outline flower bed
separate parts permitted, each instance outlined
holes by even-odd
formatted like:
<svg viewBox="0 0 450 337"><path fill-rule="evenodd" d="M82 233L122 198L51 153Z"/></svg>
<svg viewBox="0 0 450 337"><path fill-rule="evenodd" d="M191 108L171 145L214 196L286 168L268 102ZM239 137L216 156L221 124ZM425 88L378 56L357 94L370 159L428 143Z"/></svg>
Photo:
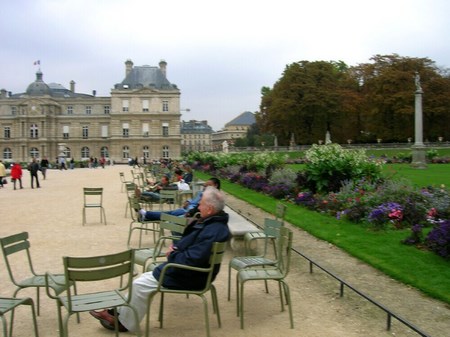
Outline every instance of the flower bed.
<svg viewBox="0 0 450 337"><path fill-rule="evenodd" d="M400 229L411 228L411 235L402 243L415 245L420 248L426 248L445 258L450 258L450 204L450 193L445 187L420 189L415 188L408 181L387 179L380 174L383 162L368 158L362 150L345 150L336 144L314 145L306 153L305 169L298 173L282 166L286 158L276 153L266 152L258 155L232 154L192 154L189 159L194 169L201 169L253 190L341 219L345 218L360 225L367 226L373 230Z"/></svg>

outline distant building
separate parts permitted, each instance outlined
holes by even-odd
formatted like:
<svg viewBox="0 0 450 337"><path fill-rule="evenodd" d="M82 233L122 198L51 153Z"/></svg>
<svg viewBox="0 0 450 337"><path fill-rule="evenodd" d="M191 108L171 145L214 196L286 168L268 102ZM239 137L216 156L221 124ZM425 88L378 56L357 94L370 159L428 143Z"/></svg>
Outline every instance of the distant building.
<svg viewBox="0 0 450 337"><path fill-rule="evenodd" d="M232 146L234 144L234 140L238 138L242 138L246 137L248 129L254 124L256 123L255 114L249 111L247 111L242 113L238 116L226 124L223 130L213 133L212 137L213 147L216 150L221 150L223 142L227 141L228 144Z"/></svg>
<svg viewBox="0 0 450 337"><path fill-rule="evenodd" d="M181 126L181 149L183 153L194 151L212 151L212 136L213 130L211 126L209 126L206 120L201 121L193 120L188 121L182 121Z"/></svg>
<svg viewBox="0 0 450 337"><path fill-rule="evenodd" d="M36 80L29 85L24 93L12 94L2 88L0 99L0 158L6 161L29 161L31 157L53 159L61 153L76 160L86 160L91 157L107 157L117 162L127 163L129 158L144 158L177 157L181 156L180 111L180 92L176 85L170 83L166 77L167 62L163 61L159 62L159 67L143 65L134 67L132 60L126 60L125 65L125 79L111 90L111 97L97 97L95 91L90 95L75 92L75 81L70 81L70 90L57 83L46 84L43 79L43 74L40 69L36 74Z"/></svg>

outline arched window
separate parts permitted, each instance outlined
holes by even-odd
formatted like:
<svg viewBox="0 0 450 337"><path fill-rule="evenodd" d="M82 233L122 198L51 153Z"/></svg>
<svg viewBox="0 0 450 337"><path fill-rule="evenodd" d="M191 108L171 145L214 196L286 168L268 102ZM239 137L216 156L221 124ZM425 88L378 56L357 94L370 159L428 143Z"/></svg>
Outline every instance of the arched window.
<svg viewBox="0 0 450 337"><path fill-rule="evenodd" d="M102 147L100 151L101 158L102 157L108 158L109 156L109 152L107 147Z"/></svg>
<svg viewBox="0 0 450 337"><path fill-rule="evenodd" d="M128 146L124 146L122 150L122 157L123 159L127 159L130 158L130 151Z"/></svg>
<svg viewBox="0 0 450 337"><path fill-rule="evenodd" d="M88 147L83 147L81 150L81 158L85 160L88 159L89 159L90 155L90 151Z"/></svg>
<svg viewBox="0 0 450 337"><path fill-rule="evenodd" d="M37 124L32 124L30 127L30 138L38 138L38 128Z"/></svg>
<svg viewBox="0 0 450 337"><path fill-rule="evenodd" d="M143 149L143 157L147 159L151 158L150 157L150 153L149 148L148 146L144 146Z"/></svg>
<svg viewBox="0 0 450 337"><path fill-rule="evenodd" d="M30 157L33 158L39 158L39 152L38 148L37 148L34 147L30 149Z"/></svg>
<svg viewBox="0 0 450 337"><path fill-rule="evenodd" d="M3 159L12 159L12 152L10 148L5 148L3 151Z"/></svg>
<svg viewBox="0 0 450 337"><path fill-rule="evenodd" d="M62 152L65 154L66 158L71 158L71 152L70 148L66 147L65 146L65 150Z"/></svg>
<svg viewBox="0 0 450 337"><path fill-rule="evenodd" d="M164 158L168 158L170 157L169 146L166 145L162 147L162 157Z"/></svg>

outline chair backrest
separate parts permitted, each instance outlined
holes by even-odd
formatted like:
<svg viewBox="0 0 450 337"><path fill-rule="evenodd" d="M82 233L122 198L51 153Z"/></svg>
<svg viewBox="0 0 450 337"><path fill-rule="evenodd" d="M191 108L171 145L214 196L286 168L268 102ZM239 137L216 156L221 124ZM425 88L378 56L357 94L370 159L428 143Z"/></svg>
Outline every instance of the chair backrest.
<svg viewBox="0 0 450 337"><path fill-rule="evenodd" d="M3 254L10 278L13 283L17 286L19 286L14 277L14 272L15 268L11 264L9 259L10 255L21 252L26 255L27 262L30 270L33 275L35 275L32 263L30 251L30 243L28 240L29 236L28 232L22 232L6 237L0 238L0 242ZM23 267L21 264L21 268L23 271Z"/></svg>
<svg viewBox="0 0 450 337"><path fill-rule="evenodd" d="M129 203L130 214L133 222L137 222L138 220L137 214L136 210L140 210L141 206L139 202L138 198L131 196L128 197L129 202L128 205Z"/></svg>
<svg viewBox="0 0 450 337"><path fill-rule="evenodd" d="M187 225L189 219L183 216L176 216L164 213L161 213L160 229L163 230L167 230L172 232L173 233L179 233L181 237L181 235L184 231L184 230Z"/></svg>
<svg viewBox="0 0 450 337"><path fill-rule="evenodd" d="M132 182L128 182L126 183L125 183L127 195L130 196L132 196L135 192L136 188L136 184Z"/></svg>
<svg viewBox="0 0 450 337"><path fill-rule="evenodd" d="M214 242L212 246L210 260L210 267L211 271L209 273L206 286L209 287L213 280L214 272L218 270L224 258L226 252L227 242Z"/></svg>
<svg viewBox="0 0 450 337"><path fill-rule="evenodd" d="M215 273L217 273L223 260L225 254L227 242L214 242L212 245L210 258L209 261L210 263L208 267L196 267L183 265L183 269L193 270L199 272L208 273L204 289L199 290L180 290L179 292L196 294L205 292L210 289ZM161 275L165 274L165 270L177 264L169 263L163 267ZM161 284L157 287L160 288Z"/></svg>
<svg viewBox="0 0 450 337"><path fill-rule="evenodd" d="M279 236L277 240L277 256L278 254L277 266L285 277L288 273L290 268L291 254L292 250L293 232L289 229L285 227L281 227L279 230Z"/></svg>
<svg viewBox="0 0 450 337"><path fill-rule="evenodd" d="M84 203L85 205L89 204L93 204L93 200L95 199L95 204L102 205L103 193L103 188L101 187L84 187L83 189L84 199Z"/></svg>
<svg viewBox="0 0 450 337"><path fill-rule="evenodd" d="M159 256L165 245L165 241L170 240L176 240L180 239L188 223L189 219L183 216L176 216L168 214L162 212L159 224L161 236L158 239L154 248L153 258L153 262L157 262ZM165 231L170 232L170 234L166 234Z"/></svg>
<svg viewBox="0 0 450 337"><path fill-rule="evenodd" d="M286 205L280 202L279 201L276 205L275 215L275 219L277 220L281 220L279 221L284 222L285 212L286 214L287 207Z"/></svg>
<svg viewBox="0 0 450 337"><path fill-rule="evenodd" d="M178 200L178 190L165 190L163 189L159 191L160 197L159 201L160 205L160 209L161 208L163 203L168 202L173 202L173 204L176 204Z"/></svg>
<svg viewBox="0 0 450 337"><path fill-rule="evenodd" d="M280 228L284 226L283 222L279 220L270 218L265 218L264 220L264 224L263 231L265 235L264 247L264 251L263 256L267 256L269 244L275 240L275 243L279 237L280 233ZM275 260L278 255L277 254L276 246L274 244L274 248Z"/></svg>
<svg viewBox="0 0 450 337"><path fill-rule="evenodd" d="M124 172L119 172L119 175L122 183L126 183L127 182L125 178Z"/></svg>
<svg viewBox="0 0 450 337"><path fill-rule="evenodd" d="M121 286L120 291L127 289L131 292L134 268L134 250L130 249L122 252L106 255L86 257L63 257L64 272L69 306L71 306L71 301L72 291L70 286L71 282L92 282L106 280L119 277L124 276L128 279L126 283ZM71 307L68 311L72 311ZM78 296L80 293L78 289Z"/></svg>

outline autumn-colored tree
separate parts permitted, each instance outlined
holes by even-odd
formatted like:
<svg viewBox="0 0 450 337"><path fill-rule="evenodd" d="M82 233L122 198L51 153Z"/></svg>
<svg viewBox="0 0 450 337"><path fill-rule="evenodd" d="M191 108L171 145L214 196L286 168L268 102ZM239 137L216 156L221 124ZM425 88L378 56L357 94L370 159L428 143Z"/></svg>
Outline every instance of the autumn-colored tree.
<svg viewBox="0 0 450 337"><path fill-rule="evenodd" d="M281 79L274 85L273 89L263 88L262 95L261 111L257 116L257 122L262 130L276 135L280 145L288 145L293 134L297 144L310 144L324 139L327 130L340 140L345 139L345 131L341 127L349 113L354 110L351 106L349 98L357 95L356 84L349 75L346 65L342 62L331 62L319 61L315 62L301 61L287 66Z"/></svg>
<svg viewBox="0 0 450 337"><path fill-rule="evenodd" d="M391 55L375 55L370 62L349 68L343 61L334 62L318 61L314 62L304 61L294 63L286 67L281 78L274 84L273 88L265 87L261 90L262 97L260 111L256 116L258 126L262 132L276 135L280 145L288 145L293 134L297 144L311 144L324 139L326 131L331 131L332 142L345 143L350 139L355 142L376 142L378 138L385 142L406 142L408 138L414 136L414 110L415 78L416 73L420 74L421 84L423 90L424 140L436 141L438 137L450 138L450 76L446 71L437 67L434 62L427 58L419 58L401 57L395 53Z"/></svg>

